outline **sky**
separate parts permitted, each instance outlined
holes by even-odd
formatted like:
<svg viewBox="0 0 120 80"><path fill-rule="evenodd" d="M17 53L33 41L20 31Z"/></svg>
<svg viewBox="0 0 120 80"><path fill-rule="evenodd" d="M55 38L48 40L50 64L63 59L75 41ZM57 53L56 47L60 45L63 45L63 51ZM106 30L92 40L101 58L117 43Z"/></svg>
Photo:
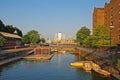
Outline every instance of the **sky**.
<svg viewBox="0 0 120 80"><path fill-rule="evenodd" d="M55 34L60 32L64 34L67 38L71 36L75 37L76 33L81 27L85 26L89 28L91 31L92 27L92 16L94 8L95 7L104 7L105 2L109 2L111 0L0 0L0 20L2 20L5 25L12 25L19 28L23 33L24 34L31 30L34 30L38 31L41 36L45 38L54 38L54 36Z"/></svg>

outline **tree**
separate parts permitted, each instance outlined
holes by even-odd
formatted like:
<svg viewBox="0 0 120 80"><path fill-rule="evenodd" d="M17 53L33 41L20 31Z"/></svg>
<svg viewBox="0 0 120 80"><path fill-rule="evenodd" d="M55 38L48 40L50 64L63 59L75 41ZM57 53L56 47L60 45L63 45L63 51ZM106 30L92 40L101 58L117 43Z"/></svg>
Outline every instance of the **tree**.
<svg viewBox="0 0 120 80"><path fill-rule="evenodd" d="M4 25L2 21L0 19L0 31L3 32L14 34L15 30L16 31L18 32L16 34L22 37L23 36L22 32L19 28L15 27L12 25Z"/></svg>
<svg viewBox="0 0 120 80"><path fill-rule="evenodd" d="M34 30L29 31L24 37L23 35L23 42L32 43L38 43L40 41L40 37L38 32Z"/></svg>
<svg viewBox="0 0 120 80"><path fill-rule="evenodd" d="M87 37L83 42L83 46L88 47L92 47L93 36L91 35Z"/></svg>
<svg viewBox="0 0 120 80"><path fill-rule="evenodd" d="M90 31L87 27L83 26L85 27L80 27L82 28L78 30L76 34L76 40L79 44L83 44L83 42L89 35L90 37Z"/></svg>
<svg viewBox="0 0 120 80"><path fill-rule="evenodd" d="M101 25L98 25L96 28L94 33L92 37L93 38L92 41L92 46L98 47L105 46L109 46L110 44L110 38L111 40L110 36L109 32L110 32L109 28L105 26Z"/></svg>
<svg viewBox="0 0 120 80"><path fill-rule="evenodd" d="M46 42L45 39L45 38L41 38L40 40L43 44L44 43Z"/></svg>
<svg viewBox="0 0 120 80"><path fill-rule="evenodd" d="M1 20L0 21L0 31L4 31L5 29L4 30L5 26Z"/></svg>
<svg viewBox="0 0 120 80"><path fill-rule="evenodd" d="M119 59L116 65L118 66L116 66L119 71L120 71L120 61Z"/></svg>
<svg viewBox="0 0 120 80"><path fill-rule="evenodd" d="M17 35L21 36L22 37L23 36L22 32L19 28L15 27L13 28L17 31Z"/></svg>
<svg viewBox="0 0 120 80"><path fill-rule="evenodd" d="M29 38L29 36L27 35L25 35L22 37L22 41L26 43L30 43Z"/></svg>
<svg viewBox="0 0 120 80"><path fill-rule="evenodd" d="M16 27L13 27L13 25L7 25L6 24L5 29L4 31L8 33L14 34L15 30L16 31L18 32L16 34L22 37L23 35L21 30Z"/></svg>
<svg viewBox="0 0 120 80"><path fill-rule="evenodd" d="M14 25L6 25L5 28L5 32L13 34L15 30L16 29L12 26Z"/></svg>

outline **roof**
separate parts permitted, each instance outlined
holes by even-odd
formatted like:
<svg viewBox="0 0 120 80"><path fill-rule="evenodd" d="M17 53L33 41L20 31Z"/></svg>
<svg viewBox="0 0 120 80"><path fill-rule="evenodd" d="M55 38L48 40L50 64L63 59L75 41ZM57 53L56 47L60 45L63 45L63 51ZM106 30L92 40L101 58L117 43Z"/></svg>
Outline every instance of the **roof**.
<svg viewBox="0 0 120 80"><path fill-rule="evenodd" d="M4 32L0 32L1 35L5 37L8 37L21 39L21 37L17 35Z"/></svg>

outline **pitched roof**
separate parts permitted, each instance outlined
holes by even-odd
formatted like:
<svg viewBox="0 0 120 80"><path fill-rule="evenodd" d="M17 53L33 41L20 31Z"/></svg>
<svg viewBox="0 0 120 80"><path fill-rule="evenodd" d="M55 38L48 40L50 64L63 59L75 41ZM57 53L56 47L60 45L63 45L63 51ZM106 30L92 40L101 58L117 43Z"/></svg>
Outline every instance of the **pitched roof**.
<svg viewBox="0 0 120 80"><path fill-rule="evenodd" d="M4 32L0 32L1 35L5 37L8 37L21 39L21 37L17 35Z"/></svg>

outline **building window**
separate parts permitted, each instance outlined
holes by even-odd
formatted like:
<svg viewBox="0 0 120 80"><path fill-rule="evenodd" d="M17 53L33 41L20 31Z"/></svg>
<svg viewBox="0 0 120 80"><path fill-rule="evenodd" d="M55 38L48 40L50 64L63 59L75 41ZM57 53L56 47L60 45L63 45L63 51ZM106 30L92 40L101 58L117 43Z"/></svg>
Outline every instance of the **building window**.
<svg viewBox="0 0 120 80"><path fill-rule="evenodd" d="M113 26L113 22L111 22L110 25Z"/></svg>
<svg viewBox="0 0 120 80"><path fill-rule="evenodd" d="M120 2L118 5L120 6Z"/></svg>
<svg viewBox="0 0 120 80"><path fill-rule="evenodd" d="M119 34L119 38L120 40L120 36Z"/></svg>
<svg viewBox="0 0 120 80"><path fill-rule="evenodd" d="M105 15L107 15L107 12L105 12Z"/></svg>
<svg viewBox="0 0 120 80"><path fill-rule="evenodd" d="M120 33L120 26L118 30L119 30Z"/></svg>
<svg viewBox="0 0 120 80"><path fill-rule="evenodd" d="M111 7L111 13L113 11L113 7Z"/></svg>
<svg viewBox="0 0 120 80"><path fill-rule="evenodd" d="M110 18L112 19L113 17L113 13Z"/></svg>

